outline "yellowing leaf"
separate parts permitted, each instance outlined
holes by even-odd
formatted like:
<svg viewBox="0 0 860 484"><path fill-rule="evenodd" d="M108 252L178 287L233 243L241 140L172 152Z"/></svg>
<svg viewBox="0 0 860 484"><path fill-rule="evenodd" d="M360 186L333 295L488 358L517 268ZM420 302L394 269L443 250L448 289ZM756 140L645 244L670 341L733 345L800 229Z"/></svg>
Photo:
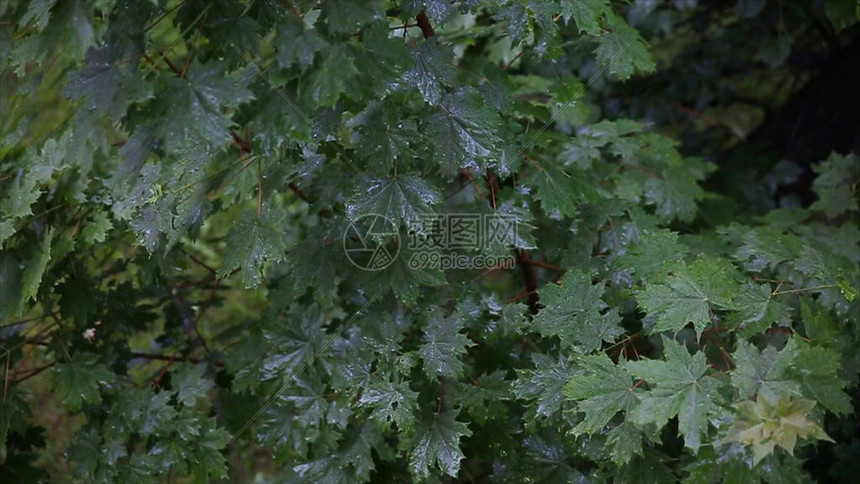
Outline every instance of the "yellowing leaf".
<svg viewBox="0 0 860 484"><path fill-rule="evenodd" d="M822 428L809 418L809 414L816 405L815 401L802 398L793 398L783 394L775 402L760 393L755 402L745 400L738 405L738 413L725 440L729 442L739 442L752 448L754 460L756 464L768 455L773 454L777 445L792 454L798 438L807 439L816 439L832 441Z"/></svg>

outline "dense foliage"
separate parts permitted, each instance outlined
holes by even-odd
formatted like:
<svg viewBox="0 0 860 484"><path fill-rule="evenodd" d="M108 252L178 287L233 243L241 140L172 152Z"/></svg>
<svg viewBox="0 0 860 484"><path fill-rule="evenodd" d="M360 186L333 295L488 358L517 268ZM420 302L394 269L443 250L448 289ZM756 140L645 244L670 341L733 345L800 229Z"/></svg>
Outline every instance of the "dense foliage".
<svg viewBox="0 0 860 484"><path fill-rule="evenodd" d="M853 481L860 452L855 415L860 354L858 157L834 138L816 160L799 160L755 139L755 132L858 41L858 8L852 0L774 1L447 0L10 0L0 3L0 359L4 381L0 417L0 478L4 482L130 482L218 480L270 482L634 482L802 482L811 478ZM504 222L503 231L457 252L473 265L457 268L434 265L450 250L431 244L440 220ZM356 263L349 248L356 243L392 249L372 267ZM474 265L486 257L514 259L514 267ZM393 230L369 232L378 215L393 223Z"/></svg>

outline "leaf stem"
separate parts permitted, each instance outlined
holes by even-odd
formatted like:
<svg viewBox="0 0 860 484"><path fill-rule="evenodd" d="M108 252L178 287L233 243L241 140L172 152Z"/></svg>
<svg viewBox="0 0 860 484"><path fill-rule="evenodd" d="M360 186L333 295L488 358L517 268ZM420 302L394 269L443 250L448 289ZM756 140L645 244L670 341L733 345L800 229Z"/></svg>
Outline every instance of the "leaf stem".
<svg viewBox="0 0 860 484"><path fill-rule="evenodd" d="M262 213L263 197L263 193L261 171L261 162L258 158L257 169L257 186L258 190L257 205L257 217L259 218Z"/></svg>
<svg viewBox="0 0 860 484"><path fill-rule="evenodd" d="M772 293L772 296L776 296L784 294L804 292L807 291L814 291L818 290L832 288L839 286L836 284L827 284L829 285L824 285L812 287L792 289L783 291L779 291L777 290Z"/></svg>

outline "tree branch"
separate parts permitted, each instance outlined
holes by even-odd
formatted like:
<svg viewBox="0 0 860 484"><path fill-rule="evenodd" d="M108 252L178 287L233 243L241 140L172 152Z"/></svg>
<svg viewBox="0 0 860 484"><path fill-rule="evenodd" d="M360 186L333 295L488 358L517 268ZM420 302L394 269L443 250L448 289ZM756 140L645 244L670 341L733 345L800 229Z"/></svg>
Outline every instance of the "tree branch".
<svg viewBox="0 0 860 484"><path fill-rule="evenodd" d="M417 15L417 25L421 31L425 39L435 36L435 32L425 12L423 11Z"/></svg>

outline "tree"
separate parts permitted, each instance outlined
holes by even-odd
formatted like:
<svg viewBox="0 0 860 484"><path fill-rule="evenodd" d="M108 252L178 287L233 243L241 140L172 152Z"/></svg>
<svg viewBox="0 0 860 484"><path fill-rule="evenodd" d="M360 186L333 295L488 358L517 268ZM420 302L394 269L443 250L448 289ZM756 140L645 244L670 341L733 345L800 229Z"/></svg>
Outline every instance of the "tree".
<svg viewBox="0 0 860 484"><path fill-rule="evenodd" d="M833 77L858 44L858 11L850 0L715 3L516 0L297 1L247 0L11 0L0 5L0 112L0 345L4 382L0 416L0 475L6 483L55 480L127 482L176 481L379 482L634 481L644 473L655 480L785 482L811 477L851 481L857 396L860 235L857 198L856 109L839 113L839 127L823 142L798 143L781 121L804 109L803 99L831 89L839 99L856 99L856 86ZM788 155L761 139L797 143L803 149Z"/></svg>

